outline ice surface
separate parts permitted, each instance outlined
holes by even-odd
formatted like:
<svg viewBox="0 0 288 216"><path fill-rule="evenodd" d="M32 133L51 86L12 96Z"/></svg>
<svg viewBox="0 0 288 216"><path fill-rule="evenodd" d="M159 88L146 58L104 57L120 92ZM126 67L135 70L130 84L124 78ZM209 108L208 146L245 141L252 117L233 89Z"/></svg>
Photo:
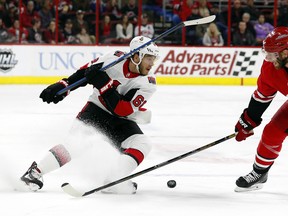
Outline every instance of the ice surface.
<svg viewBox="0 0 288 216"><path fill-rule="evenodd" d="M284 143L281 154L270 171L268 181L262 190L245 193L234 193L235 181L240 175L248 174L251 170L257 145L263 128L277 109L287 98L278 94L264 115L262 125L255 129L255 135L244 142L238 143L232 139L134 179L138 184L138 191L136 195L113 195L98 193L82 198L73 198L62 192L60 185L65 182L69 182L78 189L84 190L90 190L100 186L102 177L117 156L112 148L96 135L87 141L79 136L75 140L88 149L82 156L61 169L44 176L44 189L36 193L19 191L18 179L26 170L34 160L38 161L44 156L48 149L56 145L67 141L69 132L74 122L74 118L84 105L92 90L87 86L71 93L65 100L56 105L43 103L39 98L39 94L45 86L39 85L1 85L0 90L0 168L1 172L0 183L0 216L12 216L97 215L149 216L154 215L172 216L189 215L213 216L262 215L269 215L276 211L281 215L286 215L288 208L288 158L287 143ZM233 133L235 124L242 111L247 105L254 87L224 86L159 86L158 90L147 106L152 112L152 124L140 126L144 132L152 138L154 144L152 151L136 172L188 152ZM177 180L177 186L172 189L167 187L166 182L171 179Z"/></svg>

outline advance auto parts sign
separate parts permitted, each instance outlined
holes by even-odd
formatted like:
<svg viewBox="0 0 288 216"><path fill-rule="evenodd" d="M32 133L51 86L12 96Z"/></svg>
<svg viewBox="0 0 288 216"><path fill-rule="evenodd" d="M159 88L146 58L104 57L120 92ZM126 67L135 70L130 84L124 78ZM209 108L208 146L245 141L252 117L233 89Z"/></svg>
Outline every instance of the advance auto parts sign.
<svg viewBox="0 0 288 216"><path fill-rule="evenodd" d="M0 71L6 73L10 71L11 69L15 67L15 66L18 62L19 61L15 60L15 55L12 51L11 49L0 49Z"/></svg>
<svg viewBox="0 0 288 216"><path fill-rule="evenodd" d="M173 49L166 47L161 47L161 59L159 64L155 66L154 74L157 76L200 77L257 77L259 74L263 59L261 55L259 55L260 51L259 49L251 48L234 48L210 47L186 48L176 47Z"/></svg>

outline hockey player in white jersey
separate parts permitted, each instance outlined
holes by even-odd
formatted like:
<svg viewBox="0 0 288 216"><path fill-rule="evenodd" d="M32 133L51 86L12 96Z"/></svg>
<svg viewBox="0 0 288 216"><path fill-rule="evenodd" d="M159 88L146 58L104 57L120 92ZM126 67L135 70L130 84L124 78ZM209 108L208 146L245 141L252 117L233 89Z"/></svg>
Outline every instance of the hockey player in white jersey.
<svg viewBox="0 0 288 216"><path fill-rule="evenodd" d="M57 92L85 77L87 81L80 86L89 84L93 85L93 93L89 98L87 103L77 116L80 121L87 125L92 126L106 136L111 142L122 153L114 170L118 171L111 175L107 181L113 181L128 175L141 163L150 151L151 145L148 137L143 134L137 123L150 123L151 113L143 107L156 90L156 84L155 77L149 72L160 55L156 43L151 43L150 45L142 49L130 58L123 61L104 71L101 68L116 60L125 54L123 51L116 51L100 57L83 66L72 75L53 84L44 89L40 95L43 102L52 103L57 103L65 98L69 92L57 96ZM45 157L41 159L38 163L34 161L30 167L20 179L33 191L37 191L43 187L43 176L48 173L61 167L70 162L73 158L70 152L70 147L61 144L55 146L50 149ZM132 194L136 192L137 185L131 181L127 181L105 190L106 192L115 193L127 193ZM131 51L151 40L143 36L137 36L130 41L130 49Z"/></svg>

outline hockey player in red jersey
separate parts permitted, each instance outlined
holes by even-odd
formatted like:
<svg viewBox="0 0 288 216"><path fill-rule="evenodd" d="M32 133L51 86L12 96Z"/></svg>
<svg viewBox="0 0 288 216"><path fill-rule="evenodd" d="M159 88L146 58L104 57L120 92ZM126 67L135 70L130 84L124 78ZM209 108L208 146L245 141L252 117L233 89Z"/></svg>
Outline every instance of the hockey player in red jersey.
<svg viewBox="0 0 288 216"><path fill-rule="evenodd" d="M93 93L89 98L87 103L77 116L77 118L86 125L92 126L106 136L111 142L122 153L112 174L106 181L113 181L128 175L142 162L149 152L151 148L151 144L148 137L144 135L137 123L150 123L151 113L143 107L156 90L156 86L155 77L149 72L159 56L159 49L154 42L139 51L130 58L120 62L112 67L103 71L100 69L121 57L126 53L119 51L112 52L100 57L83 66L72 75L53 84L44 89L40 95L43 102L52 103L57 103L65 98L69 94L56 95L57 92L85 77L87 81L80 86L89 84L93 85ZM31 166L20 179L33 191L37 191L43 187L43 175L44 175L63 166L72 160L75 156L71 154L71 146L64 145L59 144L49 150L47 154L39 163L33 162ZM105 190L106 192L117 193L135 193L137 188L135 182L127 181ZM141 36L137 36L130 41L130 50L134 50L149 41L151 39Z"/></svg>
<svg viewBox="0 0 288 216"><path fill-rule="evenodd" d="M279 92L287 97L288 93L288 27L277 27L270 33L267 36L263 42L263 47L262 49L265 55L265 59L263 62L260 75L257 81L257 88L252 95L248 107L245 109L235 127L235 131L238 132L236 136L236 141L242 141L254 134L253 129L254 128L260 125L262 115L270 104L277 92ZM267 180L269 170L279 155L283 142L287 135L288 131L288 101L286 101L278 110L264 128L261 139L258 145L252 172L244 176L237 178L235 191L237 192L261 189L263 185Z"/></svg>

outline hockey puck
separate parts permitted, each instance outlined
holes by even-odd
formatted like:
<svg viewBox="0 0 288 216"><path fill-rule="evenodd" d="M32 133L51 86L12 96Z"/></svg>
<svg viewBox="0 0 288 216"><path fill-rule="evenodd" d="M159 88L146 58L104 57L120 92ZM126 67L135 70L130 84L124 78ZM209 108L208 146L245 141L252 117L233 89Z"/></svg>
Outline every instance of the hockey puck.
<svg viewBox="0 0 288 216"><path fill-rule="evenodd" d="M174 180L170 180L167 182L167 186L170 188L172 188L176 187L176 181Z"/></svg>

